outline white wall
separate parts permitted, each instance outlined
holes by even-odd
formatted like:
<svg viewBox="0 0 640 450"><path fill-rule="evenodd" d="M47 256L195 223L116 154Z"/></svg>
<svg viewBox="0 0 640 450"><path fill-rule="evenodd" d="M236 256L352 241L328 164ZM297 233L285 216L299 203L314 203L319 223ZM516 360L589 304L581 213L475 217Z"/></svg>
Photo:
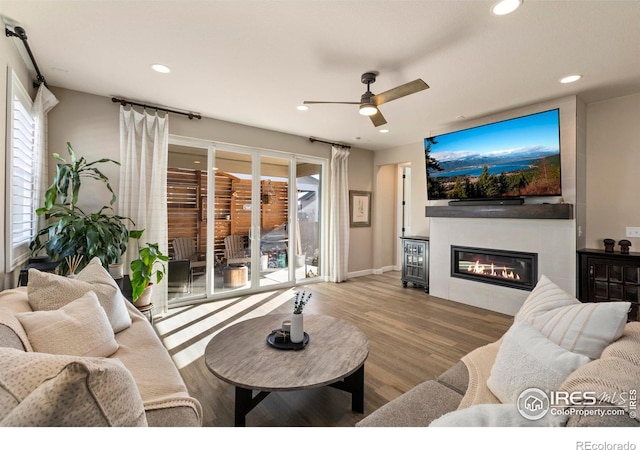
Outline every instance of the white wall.
<svg viewBox="0 0 640 450"><path fill-rule="evenodd" d="M586 239L585 246L589 248L604 249L603 238L613 238L617 242L622 239L629 239L632 244L631 251L640 252L640 238L625 238L627 226L640 227L640 210L638 199L640 188L640 94L636 94L587 105L587 142L586 187L588 208L586 212Z"/></svg>
<svg viewBox="0 0 640 450"><path fill-rule="evenodd" d="M389 165L408 164L411 168L411 198L410 213L411 217L412 235L418 235L429 236L429 222L425 215L425 206L427 203L426 180L426 175L424 157L424 146L423 142L418 142L382 151L375 152L373 163L375 167L379 167ZM375 226L382 219L381 212L376 217L376 221ZM427 131L425 131L425 138L427 135Z"/></svg>

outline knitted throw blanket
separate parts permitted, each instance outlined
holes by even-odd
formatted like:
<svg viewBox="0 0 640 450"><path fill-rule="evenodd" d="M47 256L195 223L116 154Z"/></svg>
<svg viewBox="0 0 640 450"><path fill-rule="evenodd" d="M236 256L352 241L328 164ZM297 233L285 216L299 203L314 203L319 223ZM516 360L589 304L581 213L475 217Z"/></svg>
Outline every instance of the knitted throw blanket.
<svg viewBox="0 0 640 450"><path fill-rule="evenodd" d="M637 399L640 389L640 322L627 323L623 336L605 348L600 359L594 360L578 369L569 376L560 387L560 391L577 392L595 392L599 403L610 404L621 408L628 413L633 411L636 421L640 421L637 403L631 406L629 399L630 394L633 390Z"/></svg>
<svg viewBox="0 0 640 450"><path fill-rule="evenodd" d="M458 408L460 410L476 404L497 404L501 403L493 394L487 386L487 381L489 377L499 349L501 341L501 339L497 341L476 349L461 358L468 370L469 374L469 382L468 387L462 399Z"/></svg>

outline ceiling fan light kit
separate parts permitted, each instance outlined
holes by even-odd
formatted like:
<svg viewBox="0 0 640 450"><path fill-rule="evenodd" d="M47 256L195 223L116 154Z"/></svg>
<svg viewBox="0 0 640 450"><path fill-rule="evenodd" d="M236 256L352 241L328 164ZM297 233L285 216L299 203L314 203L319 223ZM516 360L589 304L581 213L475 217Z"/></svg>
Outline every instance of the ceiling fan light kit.
<svg viewBox="0 0 640 450"><path fill-rule="evenodd" d="M367 85L367 90L361 97L360 102L342 102L320 101L304 101L303 105L314 104L348 104L359 105L359 112L361 115L368 116L376 128L387 123L387 122L378 107L383 104L429 88L429 87L422 79L417 79L413 81L396 87L375 96L370 90L370 85L376 81L377 72L366 72L361 77L361 82Z"/></svg>
<svg viewBox="0 0 640 450"><path fill-rule="evenodd" d="M359 108L359 113L362 115L367 116L371 116L375 114L379 111L378 110L376 106L372 104L361 104Z"/></svg>

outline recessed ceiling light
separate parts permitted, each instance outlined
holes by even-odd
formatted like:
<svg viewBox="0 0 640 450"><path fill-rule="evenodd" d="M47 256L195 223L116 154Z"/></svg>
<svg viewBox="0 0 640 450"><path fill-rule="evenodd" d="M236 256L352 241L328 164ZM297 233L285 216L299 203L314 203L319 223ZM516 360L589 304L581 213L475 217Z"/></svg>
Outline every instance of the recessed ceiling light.
<svg viewBox="0 0 640 450"><path fill-rule="evenodd" d="M569 75L571 76L562 77L564 78L560 79L560 82L564 84L576 82L583 77L580 75Z"/></svg>
<svg viewBox="0 0 640 450"><path fill-rule="evenodd" d="M150 67L155 71L161 73L168 73L171 71L170 68L164 65L160 64L154 64Z"/></svg>
<svg viewBox="0 0 640 450"><path fill-rule="evenodd" d="M524 0L502 0L492 5L491 12L495 15L501 16L509 14L513 12L521 6Z"/></svg>
<svg viewBox="0 0 640 450"><path fill-rule="evenodd" d="M299 105L295 108L300 111L305 111L309 109L310 108L306 105Z"/></svg>
<svg viewBox="0 0 640 450"><path fill-rule="evenodd" d="M388 129L380 129L379 132L382 133L389 133L390 130Z"/></svg>

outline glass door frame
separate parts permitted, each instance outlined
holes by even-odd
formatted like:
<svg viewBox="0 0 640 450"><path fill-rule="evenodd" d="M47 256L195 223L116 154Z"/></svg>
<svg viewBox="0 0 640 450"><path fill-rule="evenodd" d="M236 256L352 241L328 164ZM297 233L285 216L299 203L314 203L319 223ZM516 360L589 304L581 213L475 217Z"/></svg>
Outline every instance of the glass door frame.
<svg viewBox="0 0 640 450"><path fill-rule="evenodd" d="M237 145L175 135L169 135L169 144L204 149L207 153L207 170L208 174L207 185L207 242L213 242L215 230L215 160L216 150L241 153L252 157L252 183L250 247L252 268L260 268L260 250L261 210L260 206L261 172L261 157L271 157L285 159L289 161L288 200L290 206L287 221L289 243L296 242L297 200L297 164L301 162L315 164L321 167L319 209L321 216L319 224L320 276L296 280L295 248L292 244L287 246L289 281L267 286L259 286L260 270L252 270L248 289L212 293L214 284L214 246L207 243L207 253L206 284L204 296L191 296L173 303L171 307L185 306L242 295L307 284L327 280L328 266L328 191L329 187L328 176L329 159L306 155Z"/></svg>

